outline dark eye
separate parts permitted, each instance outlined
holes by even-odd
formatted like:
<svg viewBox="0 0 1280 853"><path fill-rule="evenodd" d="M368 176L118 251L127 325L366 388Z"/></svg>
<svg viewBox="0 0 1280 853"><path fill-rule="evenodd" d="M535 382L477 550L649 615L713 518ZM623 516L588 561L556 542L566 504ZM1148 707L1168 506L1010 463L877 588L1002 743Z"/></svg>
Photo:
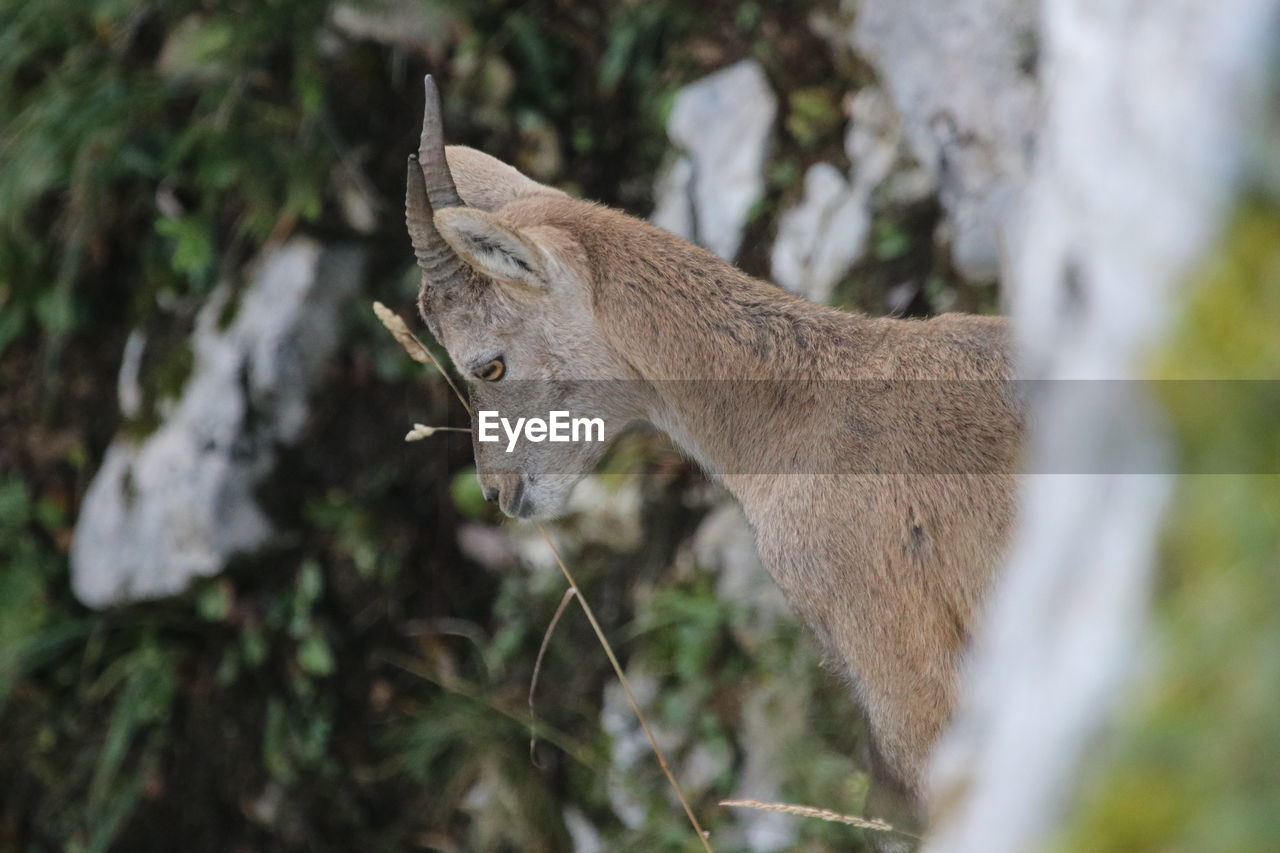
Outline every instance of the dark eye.
<svg viewBox="0 0 1280 853"><path fill-rule="evenodd" d="M505 363L503 358L499 357L488 362L476 370L474 375L483 381L492 382L500 380L503 376L505 372Z"/></svg>

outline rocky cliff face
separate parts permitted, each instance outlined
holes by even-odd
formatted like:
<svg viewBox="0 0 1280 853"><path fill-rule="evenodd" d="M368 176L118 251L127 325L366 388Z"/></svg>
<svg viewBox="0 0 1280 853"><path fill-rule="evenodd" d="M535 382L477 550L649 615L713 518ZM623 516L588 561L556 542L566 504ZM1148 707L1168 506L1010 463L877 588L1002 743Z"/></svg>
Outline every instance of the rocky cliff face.
<svg viewBox="0 0 1280 853"><path fill-rule="evenodd" d="M261 551L278 535L255 494L274 476L279 451L296 443L308 421L311 397L321 383L327 362L340 344L341 314L352 310L351 298L360 288L365 253L356 248L326 249L312 240L299 239L263 255L241 294L226 284L217 290L198 315L191 340L192 368L176 399L161 401L160 423L142 439L125 432L110 446L81 506L71 558L72 581L77 597L88 606L101 607L183 593L194 580L219 574L234 558ZM132 357L122 365L122 410L137 418L142 394L132 373L144 342L135 332Z"/></svg>

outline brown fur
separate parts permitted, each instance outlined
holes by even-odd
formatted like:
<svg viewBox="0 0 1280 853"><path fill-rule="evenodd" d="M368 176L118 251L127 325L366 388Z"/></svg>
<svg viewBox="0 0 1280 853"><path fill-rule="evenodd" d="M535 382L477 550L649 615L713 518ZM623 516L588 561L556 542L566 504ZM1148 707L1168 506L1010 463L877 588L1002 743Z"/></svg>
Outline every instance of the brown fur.
<svg viewBox="0 0 1280 853"><path fill-rule="evenodd" d="M645 418L665 431L738 497L755 532L761 557L794 606L850 681L871 722L878 788L919 800L926 757L955 705L962 659L1014 516L1013 481L1022 431L1019 405L1004 380L1011 378L1008 332L1001 319L949 314L925 321L872 318L812 304L747 275L698 247L619 212L540 187L478 152L450 147L447 154L462 198L482 211L441 210L434 218L438 231L480 275L472 286L441 293L426 285L421 299L424 315L465 375L469 362L501 350L513 378L631 380L598 385L614 396L576 401L575 408L620 419ZM604 451L591 447L538 445L511 467L492 446L476 445L479 477L511 515L554 515L577 477L556 472L583 469ZM504 383L473 383L473 393L501 408Z"/></svg>

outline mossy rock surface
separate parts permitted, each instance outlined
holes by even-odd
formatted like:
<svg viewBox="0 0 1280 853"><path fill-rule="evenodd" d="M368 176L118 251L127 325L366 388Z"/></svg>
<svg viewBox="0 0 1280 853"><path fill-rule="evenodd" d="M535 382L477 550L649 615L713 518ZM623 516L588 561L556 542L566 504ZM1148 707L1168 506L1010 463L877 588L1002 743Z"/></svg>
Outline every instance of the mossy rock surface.
<svg viewBox="0 0 1280 853"><path fill-rule="evenodd" d="M1280 358L1280 205L1257 198L1243 203L1202 272L1195 277L1185 311L1156 363L1183 466L1217 473L1184 474L1178 480L1161 547L1153 624L1157 663L1135 688L1134 699L1103 763L1085 775L1079 813L1057 848L1064 851L1139 853L1149 851L1265 851L1280 849L1280 566L1280 419L1275 395L1263 387L1228 387L1247 379L1277 378ZM1185 380L1199 380L1194 387L1229 386L1214 394L1215 406L1185 393Z"/></svg>

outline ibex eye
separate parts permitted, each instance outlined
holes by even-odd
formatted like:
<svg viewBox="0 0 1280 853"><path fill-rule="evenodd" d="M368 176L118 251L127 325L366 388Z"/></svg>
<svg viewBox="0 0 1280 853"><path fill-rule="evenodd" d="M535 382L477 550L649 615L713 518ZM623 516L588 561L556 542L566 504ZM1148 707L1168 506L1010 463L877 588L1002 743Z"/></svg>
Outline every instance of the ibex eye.
<svg viewBox="0 0 1280 853"><path fill-rule="evenodd" d="M503 376L505 372L505 362L501 357L488 362L476 370L474 375L478 378L484 381L492 382L500 380Z"/></svg>

